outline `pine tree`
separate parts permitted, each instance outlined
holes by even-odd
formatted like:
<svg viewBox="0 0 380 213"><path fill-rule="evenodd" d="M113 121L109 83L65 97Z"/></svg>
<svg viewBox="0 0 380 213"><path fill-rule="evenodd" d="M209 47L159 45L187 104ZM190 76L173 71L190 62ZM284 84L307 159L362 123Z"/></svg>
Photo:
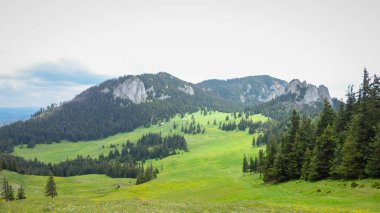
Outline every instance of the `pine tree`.
<svg viewBox="0 0 380 213"><path fill-rule="evenodd" d="M4 176L3 180L1 190L2 188L1 196L4 200L9 201L15 200L14 199L13 189L12 187L6 179Z"/></svg>
<svg viewBox="0 0 380 213"><path fill-rule="evenodd" d="M273 163L273 167L271 168L272 178L273 178L272 181L275 182L283 182L289 180L289 176L285 159L285 155L283 153L282 148L282 144L279 145L279 149L277 152Z"/></svg>
<svg viewBox="0 0 380 213"><path fill-rule="evenodd" d="M316 135L319 136L323 133L324 129L329 125L333 125L335 120L335 114L331 105L326 98L325 100L324 98L324 107L322 112L321 112L317 128Z"/></svg>
<svg viewBox="0 0 380 213"><path fill-rule="evenodd" d="M1 190L1 198L6 199L7 189L8 191L8 186L6 178L4 177L2 181Z"/></svg>
<svg viewBox="0 0 380 213"><path fill-rule="evenodd" d="M264 170L265 164L266 163L265 160L264 152L261 148L259 151L259 155L257 167L257 171L259 172L261 178L261 176Z"/></svg>
<svg viewBox="0 0 380 213"><path fill-rule="evenodd" d="M256 156L254 162L253 166L253 170L254 172L258 172L258 159Z"/></svg>
<svg viewBox="0 0 380 213"><path fill-rule="evenodd" d="M250 157L249 166L249 172L251 175L254 171L254 162L252 158L253 157Z"/></svg>
<svg viewBox="0 0 380 213"><path fill-rule="evenodd" d="M25 199L26 199L26 198L23 186L21 185L18 190L17 197L18 200Z"/></svg>
<svg viewBox="0 0 380 213"><path fill-rule="evenodd" d="M254 148L256 144L256 137L254 136L252 140L252 148Z"/></svg>
<svg viewBox="0 0 380 213"><path fill-rule="evenodd" d="M309 175L310 171L311 152L310 151L308 147L305 152L305 153L304 157L301 171L301 175L300 179L304 180L308 180Z"/></svg>
<svg viewBox="0 0 380 213"><path fill-rule="evenodd" d="M380 178L380 125L378 125L378 130L373 142L371 149L372 150L368 163L366 167L366 173L369 174L370 177L376 178Z"/></svg>
<svg viewBox="0 0 380 213"><path fill-rule="evenodd" d="M9 201L13 201L15 199L14 196L13 188L10 184L8 187L8 188L6 200Z"/></svg>
<svg viewBox="0 0 380 213"><path fill-rule="evenodd" d="M247 155L244 155L243 162L243 168L242 169L243 173L247 173L249 171L249 167L248 162L246 156Z"/></svg>
<svg viewBox="0 0 380 213"><path fill-rule="evenodd" d="M303 148L299 136L299 128L300 118L297 112L293 110L291 121L291 127L289 135L287 139L283 139L283 143L282 155L279 156L279 159L283 161L281 165L286 165L287 169L284 173L282 178L280 178L281 180L298 179L301 174L302 158Z"/></svg>
<svg viewBox="0 0 380 213"><path fill-rule="evenodd" d="M264 182L270 182L274 181L274 176L273 169L274 161L276 156L277 150L276 143L274 139L272 139L267 145L265 163L263 171L264 177Z"/></svg>
<svg viewBox="0 0 380 213"><path fill-rule="evenodd" d="M48 177L48 179L47 183L45 187L45 194L46 196L50 196L52 198L56 197L58 195L56 187L56 184L54 180L54 178L52 175Z"/></svg>
<svg viewBox="0 0 380 213"><path fill-rule="evenodd" d="M334 161L334 153L336 146L336 142L337 140L335 134L334 128L330 125L322 132L322 135L318 137L316 143L314 147L312 159L310 163L310 171L311 177L308 178L311 180L318 180L329 177L330 175L333 159Z"/></svg>

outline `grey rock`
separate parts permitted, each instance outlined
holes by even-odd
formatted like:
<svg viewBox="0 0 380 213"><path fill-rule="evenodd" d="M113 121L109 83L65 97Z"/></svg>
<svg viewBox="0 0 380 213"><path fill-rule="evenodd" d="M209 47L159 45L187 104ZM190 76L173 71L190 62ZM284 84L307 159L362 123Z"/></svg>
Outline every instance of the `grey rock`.
<svg viewBox="0 0 380 213"><path fill-rule="evenodd" d="M114 98L120 98L125 100L129 100L137 104L146 102L147 98L147 95L144 84L139 78L135 77L131 77L123 82L123 83L118 84L114 89L113 94Z"/></svg>
<svg viewBox="0 0 380 213"><path fill-rule="evenodd" d="M330 103L332 103L328 88L323 85L320 85L318 89L319 96L321 100L322 100L326 99L330 101Z"/></svg>
<svg viewBox="0 0 380 213"><path fill-rule="evenodd" d="M101 92L105 94L109 93L111 90L107 87L101 90Z"/></svg>
<svg viewBox="0 0 380 213"><path fill-rule="evenodd" d="M309 103L317 101L320 99L317 87L314 85L308 84L306 87L306 91L304 96L303 99L304 102Z"/></svg>
<svg viewBox="0 0 380 213"><path fill-rule="evenodd" d="M291 93L295 94L300 95L300 93L299 89L298 89L301 83L298 79L293 79L293 80L289 82L285 90L285 93Z"/></svg>
<svg viewBox="0 0 380 213"><path fill-rule="evenodd" d="M161 96L156 99L161 100L165 100L171 98L171 96L163 94Z"/></svg>
<svg viewBox="0 0 380 213"><path fill-rule="evenodd" d="M185 84L184 87L178 87L179 90L186 93L186 94L193 95L195 94L193 88L190 86Z"/></svg>

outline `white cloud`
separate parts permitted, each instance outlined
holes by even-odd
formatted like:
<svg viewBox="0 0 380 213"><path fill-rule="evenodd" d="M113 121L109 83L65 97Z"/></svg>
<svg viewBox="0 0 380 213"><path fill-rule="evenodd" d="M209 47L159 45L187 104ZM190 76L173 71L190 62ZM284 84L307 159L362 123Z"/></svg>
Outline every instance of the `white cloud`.
<svg viewBox="0 0 380 213"><path fill-rule="evenodd" d="M9 107L32 106L43 107L54 103L58 103L72 99L76 95L94 84L96 84L108 78L107 76L93 74L77 62L63 60L56 62L50 62L40 63L28 68L24 68L13 73L9 76L4 75L0 76L0 107Z"/></svg>

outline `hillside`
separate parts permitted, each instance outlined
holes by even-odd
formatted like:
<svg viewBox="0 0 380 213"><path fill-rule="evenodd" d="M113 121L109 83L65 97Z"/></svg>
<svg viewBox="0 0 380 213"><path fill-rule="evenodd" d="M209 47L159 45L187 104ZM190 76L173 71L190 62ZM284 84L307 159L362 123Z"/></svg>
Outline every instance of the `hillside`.
<svg viewBox="0 0 380 213"><path fill-rule="evenodd" d="M36 144L57 142L63 140L77 141L84 140L93 140L107 137L118 133L131 131L141 126L147 126L167 120L179 113L194 112L204 107L220 111L241 111L245 107L273 101L277 103L285 103L291 107L297 106L308 111L319 112L321 101L325 98L331 101L327 87L321 86L317 87L295 79L289 83L269 76L255 76L229 80L225 81L215 80L206 81L199 84L193 84L177 78L167 73L162 72L157 74L145 74L134 76L130 75L108 80L98 85L94 86L79 94L72 100L58 106L53 104L45 109L38 111L30 120L17 122L0 128L0 149L4 152L12 152L14 145L24 144L31 148ZM268 117L273 115L263 111ZM253 110L257 113L261 111Z"/></svg>
<svg viewBox="0 0 380 213"><path fill-rule="evenodd" d="M44 110L37 112L34 117L24 122L17 122L0 128L0 150L7 152L11 152L14 145L21 144L27 144L30 148L39 143L49 143L64 140L76 141L81 140L90 140L102 138L122 132L130 131L140 126L146 126L170 119L173 116L178 113L183 114L187 112L194 112L202 107L206 107L221 111L233 111L243 108L240 104L236 103L216 97L202 90L195 85L181 80L166 73L159 73L157 74L145 74L137 76L126 76L106 81L85 91L78 95L72 100L65 103L59 106L53 105Z"/></svg>
<svg viewBox="0 0 380 213"><path fill-rule="evenodd" d="M54 199L48 199L43 196L43 191L46 177L22 175L4 171L0 175L4 175L17 188L17 184L24 184L28 200L0 203L0 207L6 212L16 209L20 211L37 212L44 211L48 212L117 211L134 211L138 210L170 212L229 212L233 211L242 212L368 212L379 212L380 190L370 187L376 180L370 179L354 181L363 188L350 188L351 181L343 181L325 180L317 182L293 181L281 184L264 184L259 174L243 174L241 170L242 158L245 153L249 157L257 156L258 151L266 146L252 148L251 143L253 136L246 131L222 131L218 129L218 125L213 125L212 121L223 122L228 114L216 112L205 116L200 113L194 114L194 119L207 127L204 135L193 135L185 134L189 147L190 152L186 152L159 160L155 160L151 162L161 170L158 178L142 185L134 185L134 179L114 179L101 175L89 175L64 178L57 178L57 183L59 196ZM128 139L134 141L143 134L150 132L160 132L164 134L171 134L181 131L172 129L173 123L184 124L191 119L192 115L188 114L183 118L177 116L172 120L162 125L153 125L148 128L141 127L133 131L103 140L94 141L86 144L86 142L39 145L32 149L16 149L15 154L29 158L40 156L44 162L55 162L73 157L77 154L88 154L95 157L102 149L103 144L106 148L105 152L109 151L111 143L117 146ZM255 121L266 121L265 117L256 115L252 117ZM114 189L117 184L121 185L121 189ZM68 151L59 156L63 149Z"/></svg>

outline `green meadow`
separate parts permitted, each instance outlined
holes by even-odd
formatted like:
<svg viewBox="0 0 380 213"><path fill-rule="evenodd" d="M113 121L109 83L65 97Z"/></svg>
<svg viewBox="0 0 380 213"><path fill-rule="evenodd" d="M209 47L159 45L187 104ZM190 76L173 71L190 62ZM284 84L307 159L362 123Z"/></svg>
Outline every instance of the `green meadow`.
<svg viewBox="0 0 380 213"><path fill-rule="evenodd" d="M246 132L236 131L226 132L218 130L218 125L213 125L214 118L218 123L224 121L227 115L233 120L231 114L217 112L203 117L199 112L194 114L195 120L206 127L206 134L185 135L190 151L182 153L159 160L150 160L160 171L158 178L140 185L134 185L135 179L111 178L104 175L88 175L62 178L57 176L58 197L53 199L44 197L44 187L48 177L23 175L6 171L1 171L0 176L5 176L16 190L21 183L25 188L27 200L7 202L0 201L0 212L137 212L263 212L380 212L380 189L370 188L371 184L379 180L367 179L354 181L361 187L354 188L350 187L352 181L325 180L316 182L291 181L283 184L264 184L259 174L250 175L242 173L242 161L244 153L249 157L254 157L262 147L252 148L251 144L253 136ZM108 153L112 145L118 147L127 140L135 141L143 135L149 132L160 132L165 135L180 132L181 125L191 121L191 115L187 115L183 118L176 117L169 122L145 128L139 128L132 132L120 134L100 140L83 142L65 142L37 145L32 149L17 147L13 154L30 159L37 158L45 162L57 162L67 159L75 158L78 154L95 157L102 153ZM268 121L266 117L259 115L255 115L251 118L257 121ZM172 129L173 121L180 125L176 130ZM116 189L117 184L122 188Z"/></svg>

